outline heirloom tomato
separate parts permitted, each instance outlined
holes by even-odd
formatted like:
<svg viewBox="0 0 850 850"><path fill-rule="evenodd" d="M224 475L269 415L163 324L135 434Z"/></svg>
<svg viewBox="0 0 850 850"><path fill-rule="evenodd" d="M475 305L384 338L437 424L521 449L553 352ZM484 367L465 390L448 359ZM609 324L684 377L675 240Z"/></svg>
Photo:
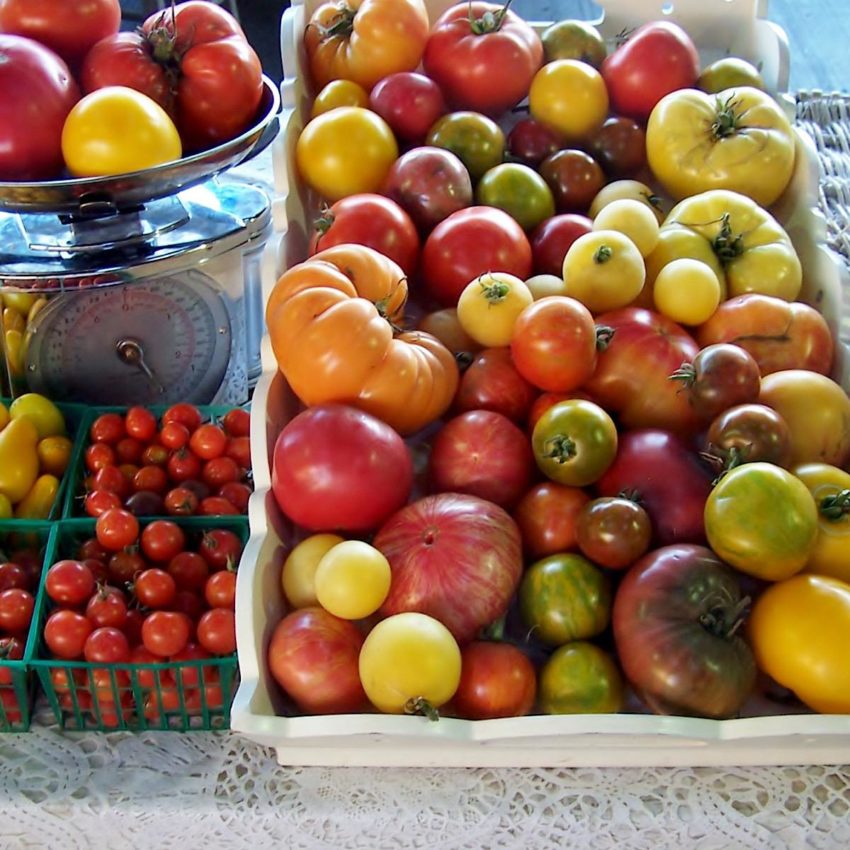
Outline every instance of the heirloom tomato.
<svg viewBox="0 0 850 850"><path fill-rule="evenodd" d="M546 63L559 59L575 59L599 68L607 53L605 41L596 27L589 22L575 19L564 19L548 26L541 35Z"/></svg>
<svg viewBox="0 0 850 850"><path fill-rule="evenodd" d="M649 549L652 535L652 524L646 511L638 502L624 496L597 498L585 504L575 520L576 541L581 552L596 564L611 569L622 569L632 564Z"/></svg>
<svg viewBox="0 0 850 850"><path fill-rule="evenodd" d="M791 442L791 464L820 462L842 467L850 460L850 398L841 386L826 376L803 369L791 369L771 373L762 379L759 402L774 409L789 425Z"/></svg>
<svg viewBox="0 0 850 850"><path fill-rule="evenodd" d="M526 569L518 593L520 612L523 623L537 639L551 646L560 646L571 641L593 637L604 631L609 622L611 603L611 592L608 580L601 570L582 555L574 553L557 553L535 562Z"/></svg>
<svg viewBox="0 0 850 850"><path fill-rule="evenodd" d="M662 199L654 193L652 189L643 182L633 179L620 179L607 184L601 188L591 203L588 212L589 217L594 218L603 207L615 200L622 199L635 199L647 204L656 216L660 224L664 220L665 212L662 206Z"/></svg>
<svg viewBox="0 0 850 850"><path fill-rule="evenodd" d="M463 648L461 655L461 679L452 703L459 716L473 720L523 716L529 714L535 702L537 681L536 671L528 656L512 644L493 641L474 641Z"/></svg>
<svg viewBox="0 0 850 850"><path fill-rule="evenodd" d="M701 66L699 55L691 37L673 21L651 21L640 26L628 35L627 39L605 59L601 66L601 72L610 97L612 112L623 115L645 123L656 104L666 95L678 89L684 89L694 86L699 75Z"/></svg>
<svg viewBox="0 0 850 850"><path fill-rule="evenodd" d="M359 85L348 80L332 80L320 90L314 99L312 104L310 116L311 118L340 106L355 106L369 108L369 94Z"/></svg>
<svg viewBox="0 0 850 850"><path fill-rule="evenodd" d="M729 297L748 292L758 292L779 297L791 302L799 294L802 283L802 270L799 258L788 235L776 219L754 201L738 192L725 189L712 189L686 198L678 203L669 213L662 226L662 232L669 227L680 227L689 229L702 237L716 255L722 267Z"/></svg>
<svg viewBox="0 0 850 850"><path fill-rule="evenodd" d="M310 408L297 415L283 428L276 441L273 453L272 488L281 510L295 522L312 531L367 531L375 528L408 500L413 480L413 468L410 453L400 436L388 425L374 416L347 405L328 404Z"/></svg>
<svg viewBox="0 0 850 850"><path fill-rule="evenodd" d="M659 235L659 224L655 215L645 204L634 199L619 199L606 205L593 219L593 230L614 230L627 236L635 245L644 259L656 247Z"/></svg>
<svg viewBox="0 0 850 850"><path fill-rule="evenodd" d="M471 363L463 373L453 405L457 411L478 410L490 410L500 413L516 423L524 423L536 396L536 389L517 371L509 347L483 349L476 353Z"/></svg>
<svg viewBox="0 0 850 850"><path fill-rule="evenodd" d="M308 607L291 612L277 624L268 645L268 665L273 678L303 712L314 714L348 713L362 710L366 702L358 671L358 659L364 639L355 625L318 607Z"/></svg>
<svg viewBox="0 0 850 850"><path fill-rule="evenodd" d="M605 176L601 167L591 155L574 147L559 150L545 158L538 167L540 174L552 192L556 208L559 213L583 213L588 209L594 198L605 184Z"/></svg>
<svg viewBox="0 0 850 850"><path fill-rule="evenodd" d="M489 170L502 162L506 141L503 130L496 122L482 114L469 111L456 111L443 116L436 121L427 133L426 145L441 148L452 152L461 160L473 180L478 180Z"/></svg>
<svg viewBox="0 0 850 850"><path fill-rule="evenodd" d="M617 452L618 435L614 422L605 410L595 403L577 398L556 403L539 418L532 433L532 447L538 468L549 478L564 485L582 487L597 481L611 465Z"/></svg>
<svg viewBox="0 0 850 850"><path fill-rule="evenodd" d="M315 9L305 29L303 38L314 86L318 89L335 79L351 80L369 91L381 78L397 72L414 70L420 62L429 31L428 13L423 0L348 0L344 2L324 2Z"/></svg>
<svg viewBox="0 0 850 850"><path fill-rule="evenodd" d="M457 361L462 365L470 360L474 353L481 351L481 346L466 333L459 322L456 308L451 307L434 310L422 316L417 325L418 329L432 335L445 345L456 357L461 356ZM463 375L468 371L468 366Z"/></svg>
<svg viewBox="0 0 850 850"><path fill-rule="evenodd" d="M717 457L723 468L730 468L743 462L764 461L785 468L789 466L791 458L791 436L787 423L775 410L762 404L742 404L729 408L718 415L710 424L705 441L705 452L710 456Z"/></svg>
<svg viewBox="0 0 850 850"><path fill-rule="evenodd" d="M814 497L818 511L818 532L816 544L803 571L831 577L850 583L850 473L828 464L818 463L806 463L792 468L791 472L804 483Z"/></svg>
<svg viewBox="0 0 850 850"><path fill-rule="evenodd" d="M528 90L530 114L534 119L558 133L568 141L577 142L584 140L601 127L608 113L609 99L605 84L601 75L592 65L573 59L559 59L546 64L535 74Z"/></svg>
<svg viewBox="0 0 850 850"><path fill-rule="evenodd" d="M722 290L719 278L709 265L698 260L687 258L674 259L662 267L651 284L651 299L654 306L661 314L675 321L689 326L700 325L711 318L721 301ZM644 303L644 298L638 298L635 302Z"/></svg>
<svg viewBox="0 0 850 850"><path fill-rule="evenodd" d="M436 710L453 697L460 682L461 670L461 654L459 646L449 630L438 620L425 614L416 612L404 612L386 618L375 625L366 637L359 655L359 676L369 701L381 712L396 714L424 714L432 719L437 720Z"/></svg>
<svg viewBox="0 0 850 850"><path fill-rule="evenodd" d="M441 91L433 80L422 74L402 71L380 79L369 95L368 106L385 120L399 139L407 142L416 143L424 139L429 129L447 110Z"/></svg>
<svg viewBox="0 0 850 850"><path fill-rule="evenodd" d="M384 617L406 611L418 611L436 618L461 642L469 641L483 628L504 614L518 585L523 566L519 529L508 513L495 504L471 495L452 493L441 493L419 499L391 516L378 532L372 543L389 559L393 573L390 594L379 611Z"/></svg>
<svg viewBox="0 0 850 850"><path fill-rule="evenodd" d="M847 642L850 638L850 585L831 577L802 574L768 587L755 602L748 623L748 632L758 666L781 685L790 689L810 708L821 713L850 714L850 669L846 657Z"/></svg>
<svg viewBox="0 0 850 850"><path fill-rule="evenodd" d="M578 237L592 231L592 220L583 214L566 213L553 216L540 223L531 234L531 244L535 274L548 274L562 277L564 258L569 248Z"/></svg>
<svg viewBox="0 0 850 850"><path fill-rule="evenodd" d="M766 86L759 69L750 62L742 58L734 56L725 56L712 62L703 68L695 86L704 92L717 93L733 87L744 86L749 86L764 90Z"/></svg>
<svg viewBox="0 0 850 850"><path fill-rule="evenodd" d="M314 534L299 542L289 553L284 561L281 576L281 584L284 595L292 608L304 608L318 605L315 587L315 574L322 557L330 550L345 539L330 533Z"/></svg>
<svg viewBox="0 0 850 850"><path fill-rule="evenodd" d="M532 80L543 60L543 47L539 36L530 25L504 5L474 1L455 3L433 23L423 57L423 66L427 75L435 80L453 105L497 116L517 104L527 93Z"/></svg>
<svg viewBox="0 0 850 850"><path fill-rule="evenodd" d="M475 190L475 199L478 204L495 207L503 210L509 214L527 231L531 230L544 220L555 215L555 204L552 192L544 179L532 168L521 163L505 162L491 168L482 176Z"/></svg>
<svg viewBox="0 0 850 850"><path fill-rule="evenodd" d="M756 667L749 647L740 634L739 628L745 615L747 602L735 573L705 546L674 545L649 552L628 571L617 589L612 612L612 625L617 652L626 677L653 711L660 714L681 714L717 718L735 716L755 686Z"/></svg>
<svg viewBox="0 0 850 850"><path fill-rule="evenodd" d="M622 710L624 703L624 688L622 678L616 664L610 655L595 645L585 641L573 641L557 648L540 670L538 701L542 712L549 715L599 713L616 713Z"/></svg>
<svg viewBox="0 0 850 850"><path fill-rule="evenodd" d="M630 118L620 115L609 116L587 141L588 151L602 167L608 177L613 180L630 177L642 170L646 163L646 143L644 129Z"/></svg>
<svg viewBox="0 0 850 850"><path fill-rule="evenodd" d="M722 476L706 500L704 517L706 537L710 546L719 557L743 573L770 581L786 579L803 569L814 550L818 532L818 511L814 498L802 481L780 467L765 462L752 462L737 466Z"/></svg>
<svg viewBox="0 0 850 850"><path fill-rule="evenodd" d="M476 277L465 286L458 299L457 312L461 327L483 347L502 347L510 344L516 319L523 310L533 303L533 296L522 279L504 272L489 272Z"/></svg>
<svg viewBox="0 0 850 850"><path fill-rule="evenodd" d="M526 118L517 122L509 132L507 138L507 150L513 160L521 162L534 168L538 166L541 161L561 148L562 141L559 135L549 128L530 118Z"/></svg>
<svg viewBox="0 0 850 850"><path fill-rule="evenodd" d="M318 564L314 577L315 594L321 607L338 617L350 620L362 619L374 613L384 601L389 590L391 578L391 569L385 556L374 547L361 540L346 540L334 546L324 554Z"/></svg>
<svg viewBox="0 0 850 850"><path fill-rule="evenodd" d="M0 33L0 179L10 181L42 180L57 178L63 169L61 142L62 127L68 114L79 98L79 90L66 64L49 49L25 37Z"/></svg>
<svg viewBox="0 0 850 850"><path fill-rule="evenodd" d="M591 313L579 300L565 296L549 296L533 302L520 313L514 325L510 344L513 361L522 376L539 389L550 392L566 392L578 389L590 378L596 366L598 337Z"/></svg>
<svg viewBox="0 0 850 850"><path fill-rule="evenodd" d="M691 88L673 92L665 96L654 108L647 124L646 143L648 163L653 173L670 195L677 200L712 189L727 189L742 193L763 206L768 206L778 199L789 183L795 165L795 136L790 122L782 108L770 94L752 87L742 86L711 94Z"/></svg>
<svg viewBox="0 0 850 850"><path fill-rule="evenodd" d="M578 516L591 497L581 488L564 486L552 481L545 481L535 485L524 493L514 509L513 516L520 530L525 553L535 559L575 549L577 541L577 526Z"/></svg>

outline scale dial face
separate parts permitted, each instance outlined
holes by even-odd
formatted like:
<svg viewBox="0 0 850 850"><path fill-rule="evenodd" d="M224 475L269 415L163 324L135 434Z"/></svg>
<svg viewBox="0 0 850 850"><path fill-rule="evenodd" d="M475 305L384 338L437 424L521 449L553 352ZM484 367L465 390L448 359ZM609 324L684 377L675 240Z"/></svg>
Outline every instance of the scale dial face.
<svg viewBox="0 0 850 850"><path fill-rule="evenodd" d="M119 285L67 292L57 296L37 315L29 331L25 370L30 389L57 400L71 400L95 405L164 404L187 401L199 404L209 403L224 379L232 349L232 328L227 306L217 285L201 271L191 269L178 274Z"/></svg>

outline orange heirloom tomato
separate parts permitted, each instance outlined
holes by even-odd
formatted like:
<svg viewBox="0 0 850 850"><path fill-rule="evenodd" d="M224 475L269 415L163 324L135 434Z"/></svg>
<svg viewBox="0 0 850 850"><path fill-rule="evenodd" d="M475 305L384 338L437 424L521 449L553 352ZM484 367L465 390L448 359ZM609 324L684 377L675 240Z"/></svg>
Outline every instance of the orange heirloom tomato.
<svg viewBox="0 0 850 850"><path fill-rule="evenodd" d="M458 366L451 352L432 335L419 331L397 333L393 327L401 322L408 284L398 264L367 246L343 244L325 250L286 271L273 287L266 309L266 321L272 345L280 370L296 394L308 406L331 402L349 403L384 420L402 434L413 433L443 414L450 406L459 382Z"/></svg>
<svg viewBox="0 0 850 850"><path fill-rule="evenodd" d="M304 42L314 83L319 89L334 79L346 79L354 82L369 90L378 80L395 72L412 71L420 64L429 32L429 20L424 0L345 0L323 3L314 12L304 32Z"/></svg>
<svg viewBox="0 0 850 850"><path fill-rule="evenodd" d="M850 585L830 577L800 574L767 588L755 602L748 621L748 633L758 667L782 685L790 689L809 707L821 713L850 714L850 666L847 662L847 647L850 642Z"/></svg>

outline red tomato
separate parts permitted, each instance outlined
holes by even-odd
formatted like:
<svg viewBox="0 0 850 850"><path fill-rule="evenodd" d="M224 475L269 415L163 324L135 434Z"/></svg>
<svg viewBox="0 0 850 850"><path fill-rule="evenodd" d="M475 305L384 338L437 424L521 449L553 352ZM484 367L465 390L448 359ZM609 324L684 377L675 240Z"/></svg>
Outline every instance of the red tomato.
<svg viewBox="0 0 850 850"><path fill-rule="evenodd" d="M184 482L191 479L195 479L200 476L202 468L202 462L191 450L184 446L171 454L167 462L166 467L171 480L175 482Z"/></svg>
<svg viewBox="0 0 850 850"><path fill-rule="evenodd" d="M209 652L215 655L228 655L236 652L235 611L225 608L212 608L204 613L197 622L197 639L200 645Z"/></svg>
<svg viewBox="0 0 850 850"><path fill-rule="evenodd" d="M484 349L477 353L469 367L463 372L453 404L455 409L460 412L471 410L490 410L501 414L515 422L524 422L536 395L535 389L516 369L509 348Z"/></svg>
<svg viewBox="0 0 850 850"><path fill-rule="evenodd" d="M224 415L221 422L222 426L229 437L248 437L250 434L250 412L242 408L233 408Z"/></svg>
<svg viewBox="0 0 850 850"><path fill-rule="evenodd" d="M514 509L513 516L520 530L524 550L529 557L536 559L574 549L577 543L577 521L582 508L590 501L590 497L583 489L559 484L551 480L536 484L524 494Z"/></svg>
<svg viewBox="0 0 850 850"><path fill-rule="evenodd" d="M103 467L96 472L92 479L92 490L104 490L115 493L123 499L131 493L131 484L117 466L112 465Z"/></svg>
<svg viewBox="0 0 850 850"><path fill-rule="evenodd" d="M93 490L85 495L84 506L85 512L92 517L97 517L106 511L115 508L122 508L122 502L121 497L116 493L106 490Z"/></svg>
<svg viewBox="0 0 850 850"><path fill-rule="evenodd" d="M300 526L315 531L366 531L375 528L408 500L413 480L413 465L409 450L399 435L381 420L355 408L337 404L327 404L310 408L294 417L282 430L276 441L273 453L272 487L275 498L282 511Z"/></svg>
<svg viewBox="0 0 850 850"><path fill-rule="evenodd" d="M174 556L169 562L167 570L174 580L178 589L185 590L199 590L204 587L209 575L209 565L202 555L196 552L184 551Z"/></svg>
<svg viewBox="0 0 850 850"><path fill-rule="evenodd" d="M523 431L506 417L493 411L473 410L459 415L446 422L433 440L428 465L430 487L433 492L468 493L507 508L511 507L528 487L535 466L529 442Z"/></svg>
<svg viewBox="0 0 850 850"><path fill-rule="evenodd" d="M109 558L108 567L108 571L109 579L116 584L123 585L132 581L137 573L143 570L147 567L147 563L138 552L132 551L118 551Z"/></svg>
<svg viewBox="0 0 850 850"><path fill-rule="evenodd" d="M566 296L549 296L535 301L522 311L515 322L511 343L511 354L517 369L524 378L539 389L550 392L570 392L582 386L593 374L597 361L597 331L592 314L581 302Z"/></svg>
<svg viewBox="0 0 850 850"><path fill-rule="evenodd" d="M378 81L369 94L369 108L384 119L399 139L413 143L422 141L435 121L448 110L439 87L432 79L422 74L411 72L398 72L389 75Z"/></svg>
<svg viewBox="0 0 850 850"><path fill-rule="evenodd" d="M85 660L91 663L102 663L107 664L128 662L130 651L129 644L124 633L118 629L110 627L100 627L92 631L85 640L83 653Z"/></svg>
<svg viewBox="0 0 850 850"><path fill-rule="evenodd" d="M205 516L232 516L239 515L241 512L234 504L227 499L221 496L210 496L201 500L198 505L197 514Z"/></svg>
<svg viewBox="0 0 850 850"><path fill-rule="evenodd" d="M185 151L203 150L232 139L248 127L256 114L263 92L261 63L235 18L222 7L199 0L189 0L163 11L155 12L146 19L139 31L114 35L100 41L86 56L81 73L82 87L87 92L110 85L122 85L139 90L156 100L175 117ZM170 86L174 67L178 70L176 86Z"/></svg>
<svg viewBox="0 0 850 850"><path fill-rule="evenodd" d="M28 590L30 586L30 577L28 571L18 564L11 562L4 562L0 564L0 591L15 587Z"/></svg>
<svg viewBox="0 0 850 850"><path fill-rule="evenodd" d="M200 426L202 421L202 416L199 410L195 405L185 402L178 402L168 408L163 414L161 418L162 425L172 422L177 422L183 425L191 432Z"/></svg>
<svg viewBox="0 0 850 850"><path fill-rule="evenodd" d="M203 481L212 488L218 488L230 482L237 482L240 477L241 470L236 461L229 457L223 456L219 456L208 461L203 465L201 476Z"/></svg>
<svg viewBox="0 0 850 850"><path fill-rule="evenodd" d="M575 213L564 213L546 219L537 226L531 235L531 247L535 274L551 274L562 278L564 259L569 248L577 238L592 231L592 220L586 216Z"/></svg>
<svg viewBox="0 0 850 850"><path fill-rule="evenodd" d="M13 634L25 632L29 627L34 608L34 597L28 591L18 588L11 588L0 592L0 631Z"/></svg>
<svg viewBox="0 0 850 850"><path fill-rule="evenodd" d="M543 62L543 47L539 35L521 18L501 4L476 2L457 3L442 14L432 26L422 60L426 75L435 80L453 106L496 116L514 106L527 94L533 77Z"/></svg>
<svg viewBox="0 0 850 850"><path fill-rule="evenodd" d="M166 472L162 467L154 465L148 465L140 468L133 477L132 484L134 492L143 491L148 491L163 494L168 490L169 486L168 476Z"/></svg>
<svg viewBox="0 0 850 850"><path fill-rule="evenodd" d="M125 437L118 442L115 447L115 453L116 459L119 464L139 464L143 452L145 447L141 441L132 437Z"/></svg>
<svg viewBox="0 0 850 850"><path fill-rule="evenodd" d="M94 473L107 466L114 466L117 462L117 456L114 448L108 444L104 443L93 443L85 448L84 456L86 467L90 472Z"/></svg>
<svg viewBox="0 0 850 850"><path fill-rule="evenodd" d="M198 552L207 562L213 571L234 567L238 563L242 550L242 542L235 533L227 529L212 529L205 532L198 547Z"/></svg>
<svg viewBox="0 0 850 850"><path fill-rule="evenodd" d="M227 447L225 451L225 455L235 460L242 469L248 470L252 468L250 441L249 436L236 436L230 438Z"/></svg>
<svg viewBox="0 0 850 850"><path fill-rule="evenodd" d="M60 175L64 164L61 148L61 134L65 119L80 96L79 90L64 62L48 48L22 36L0 34L0 180L28 181L52 179Z"/></svg>
<svg viewBox="0 0 850 850"><path fill-rule="evenodd" d="M166 611L154 611L143 620L141 631L142 642L145 648L154 655L161 657L166 657L174 655L182 650L188 642L191 632L191 622L187 616L181 613Z"/></svg>
<svg viewBox="0 0 850 850"><path fill-rule="evenodd" d="M49 650L55 657L71 660L82 657L85 641L94 628L94 624L85 616L69 609L59 609L50 614L44 626L44 640Z"/></svg>
<svg viewBox="0 0 850 850"><path fill-rule="evenodd" d="M0 638L0 662L23 659L25 645L24 641L14 637ZM0 664L0 686L10 686L13 682L12 667Z"/></svg>
<svg viewBox="0 0 850 850"><path fill-rule="evenodd" d="M148 608L168 608L173 601L176 594L177 588L175 580L170 573L158 568L152 568L143 571L135 577L133 584L133 592L141 605Z"/></svg>
<svg viewBox="0 0 850 850"><path fill-rule="evenodd" d="M359 193L342 198L323 211L315 223L315 231L311 239L309 254L337 245L348 243L366 245L393 259L408 276L412 276L417 268L420 246L418 233L409 215L394 201L381 195L368 193Z"/></svg>
<svg viewBox="0 0 850 850"><path fill-rule="evenodd" d="M236 572L229 570L221 570L210 575L204 586L204 596L211 608L235 608L236 580Z"/></svg>
<svg viewBox="0 0 850 850"><path fill-rule="evenodd" d="M611 111L645 123L656 103L667 94L678 89L695 87L701 68L700 58L692 40L683 29L671 21L653 21L640 26L631 33L623 44L606 57L600 69L609 95Z"/></svg>
<svg viewBox="0 0 850 850"><path fill-rule="evenodd" d="M461 293L467 284L482 274L498 271L507 272L525 280L530 276L532 268L531 246L521 226L504 211L492 207L474 206L455 212L439 223L427 238L422 252L421 271L425 287L432 296L445 306L455 306Z"/></svg>
<svg viewBox="0 0 850 850"><path fill-rule="evenodd" d="M584 387L605 409L617 415L620 424L625 428L663 428L687 435L695 433L701 424L680 385L668 378L684 361L691 362L699 350L693 338L678 324L655 312L638 308L624 308L596 316L596 325L614 329L613 337L606 348L598 353L597 368Z"/></svg>
<svg viewBox="0 0 850 850"><path fill-rule="evenodd" d="M121 509L111 509L106 511L97 518L95 528L98 542L107 550L116 552L135 543L139 533L139 523L135 516L128 511Z"/></svg>
<svg viewBox="0 0 850 850"><path fill-rule="evenodd" d="M351 713L362 709L366 704L366 698L359 677L358 659L363 637L358 629L350 622L334 616L320 608L304 608L292 612L279 622L272 635L268 649L268 661L270 672L277 683L292 699L301 711L314 714Z"/></svg>
<svg viewBox="0 0 850 850"><path fill-rule="evenodd" d="M513 157L527 165L536 168L542 160L562 147L562 141L556 132L532 118L525 118L516 123L507 136L507 149Z"/></svg>
<svg viewBox="0 0 850 850"><path fill-rule="evenodd" d="M116 588L104 585L100 587L90 598L85 610L86 617L97 627L111 627L119 629L123 629L126 623L128 610L125 595Z"/></svg>
<svg viewBox="0 0 850 850"><path fill-rule="evenodd" d="M125 416L125 429L128 435L144 443L148 443L155 437L157 428L157 421L155 415L145 407L136 405L129 408Z"/></svg>
<svg viewBox="0 0 850 850"><path fill-rule="evenodd" d="M224 484L218 489L216 495L225 499L229 502L241 513L247 513L250 497L253 491L250 486L244 483L236 481L232 481Z"/></svg>
<svg viewBox="0 0 850 850"><path fill-rule="evenodd" d="M535 702L537 680L535 668L529 658L518 648L508 643L475 641L463 648L461 658L461 676L458 688L453 698L453 705L461 717L473 720L523 716L530 712Z"/></svg>
<svg viewBox="0 0 850 850"><path fill-rule="evenodd" d="M146 525L140 534L140 548L145 557L156 562L168 562L185 548L186 542L185 534L180 526L170 520L156 520Z"/></svg>
<svg viewBox="0 0 850 850"><path fill-rule="evenodd" d="M168 491L164 499L164 508L169 515L191 515L195 513L199 504L199 500L195 492L188 488L182 487L177 487Z"/></svg>
<svg viewBox="0 0 850 850"><path fill-rule="evenodd" d="M175 421L171 421L163 424L159 434L159 440L163 446L169 449L179 449L188 445L191 435L189 429L182 423Z"/></svg>
<svg viewBox="0 0 850 850"><path fill-rule="evenodd" d="M32 39L51 49L73 68L94 44L101 39L118 32L122 14L119 0L88 0L84 3L75 5L71 14L66 0L0 0L0 32L12 33Z"/></svg>
<svg viewBox="0 0 850 850"><path fill-rule="evenodd" d="M80 605L87 601L94 591L95 587L95 577L87 565L77 560L65 559L56 562L49 568L45 581L45 589L51 600L60 605L75 606Z"/></svg>
<svg viewBox="0 0 850 850"><path fill-rule="evenodd" d="M209 460L222 456L227 446L228 438L222 427L211 423L204 423L192 432L189 443L190 450L199 458L203 460Z"/></svg>

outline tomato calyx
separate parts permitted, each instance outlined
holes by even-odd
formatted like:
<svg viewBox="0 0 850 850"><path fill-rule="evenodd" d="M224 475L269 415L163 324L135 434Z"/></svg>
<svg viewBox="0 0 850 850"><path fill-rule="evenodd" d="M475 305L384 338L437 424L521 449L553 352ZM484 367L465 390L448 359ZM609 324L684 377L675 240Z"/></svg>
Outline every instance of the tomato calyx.
<svg viewBox="0 0 850 850"><path fill-rule="evenodd" d="M717 485L722 478L733 469L749 461L747 447L732 446L728 449L724 449L711 445L708 451L699 452L699 457L707 463L716 476L711 483L712 487Z"/></svg>
<svg viewBox="0 0 850 850"><path fill-rule="evenodd" d="M850 512L850 489L844 489L836 493L828 496L820 500L818 507L820 514L825 518L831 521L839 521Z"/></svg>
<svg viewBox="0 0 850 850"><path fill-rule="evenodd" d="M641 492L635 488L624 488L617 493L617 498L624 499L640 506L643 506L643 497Z"/></svg>
<svg viewBox="0 0 850 850"><path fill-rule="evenodd" d="M593 256L593 262L597 265L601 265L607 262L612 258L614 253L612 248L610 246L603 244L596 251Z"/></svg>
<svg viewBox="0 0 850 850"><path fill-rule="evenodd" d="M711 243L712 248L722 265L726 265L741 255L744 251L743 242L744 233L732 234L731 217L728 212L721 215L721 230Z"/></svg>
<svg viewBox="0 0 850 850"><path fill-rule="evenodd" d="M325 234L333 224L335 220L335 217L330 206L324 203L320 211L319 217L314 220L314 227L316 231L320 236Z"/></svg>
<svg viewBox="0 0 850 850"><path fill-rule="evenodd" d="M325 41L335 37L347 38L352 34L354 26L354 21L357 14L357 10L353 9L343 2L338 8L337 14L330 19L329 25L325 26L317 24L309 24L307 25L317 26L321 34L321 40Z"/></svg>
<svg viewBox="0 0 850 850"><path fill-rule="evenodd" d="M681 381L684 388L689 388L693 386L697 379L697 371L693 364L685 360L675 371L668 376L670 380L674 380Z"/></svg>
<svg viewBox="0 0 850 850"><path fill-rule="evenodd" d="M408 700L405 704L404 709L404 713L410 715L418 715L426 717L430 721L434 722L440 719L439 711L431 704L431 702L423 697L415 697Z"/></svg>
<svg viewBox="0 0 850 850"><path fill-rule="evenodd" d="M616 333L616 329L610 326L604 325L595 325L596 341L596 351L605 351L612 341Z"/></svg>
<svg viewBox="0 0 850 850"><path fill-rule="evenodd" d="M511 4L512 0L506 0L505 4L499 9L494 12L488 10L479 18L474 17L472 9L472 0L469 0L468 9L468 18L471 32L475 35L485 35L499 31Z"/></svg>
<svg viewBox="0 0 850 850"><path fill-rule="evenodd" d="M746 595L730 607L731 599L721 595L715 595L706 598L703 607L697 618L701 626L712 635L725 639L732 639L744 622L746 613L752 599Z"/></svg>
<svg viewBox="0 0 850 850"><path fill-rule="evenodd" d="M553 460L557 463L562 464L568 462L576 456L577 452L576 443L567 434L557 434L547 440L544 445L543 457Z"/></svg>
<svg viewBox="0 0 850 850"><path fill-rule="evenodd" d="M485 282L483 275L478 281L484 298L490 305L502 303L511 291L511 287L506 283L490 277L490 282Z"/></svg>
<svg viewBox="0 0 850 850"><path fill-rule="evenodd" d="M738 110L742 102L731 96L723 102L718 95L715 106L715 118L711 125L711 131L716 141L736 134L739 130L740 121L742 114Z"/></svg>

